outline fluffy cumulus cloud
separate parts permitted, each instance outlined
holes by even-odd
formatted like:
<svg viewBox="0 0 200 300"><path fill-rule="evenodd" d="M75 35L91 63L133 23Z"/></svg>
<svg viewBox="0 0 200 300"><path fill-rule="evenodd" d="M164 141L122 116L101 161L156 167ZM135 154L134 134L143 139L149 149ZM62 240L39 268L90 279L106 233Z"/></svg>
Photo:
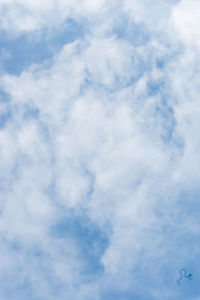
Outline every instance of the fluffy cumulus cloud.
<svg viewBox="0 0 200 300"><path fill-rule="evenodd" d="M42 299L90 300L134 299L149 300L200 299L199 282L200 278L199 265L200 160L199 156L200 142L199 74L200 60L199 52L200 38L198 33L200 4L197 0L164 1L146 0L91 1L61 0L30 1L18 0L0 0L0 11L1 54L0 63L0 258L0 300Z"/></svg>

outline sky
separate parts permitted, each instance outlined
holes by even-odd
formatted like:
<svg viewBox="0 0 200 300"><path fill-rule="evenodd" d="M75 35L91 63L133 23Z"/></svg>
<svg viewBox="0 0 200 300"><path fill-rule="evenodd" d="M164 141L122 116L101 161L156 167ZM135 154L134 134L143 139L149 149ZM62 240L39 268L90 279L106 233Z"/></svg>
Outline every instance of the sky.
<svg viewBox="0 0 200 300"><path fill-rule="evenodd" d="M200 87L200 0L92 0L0 0L0 300L200 300Z"/></svg>

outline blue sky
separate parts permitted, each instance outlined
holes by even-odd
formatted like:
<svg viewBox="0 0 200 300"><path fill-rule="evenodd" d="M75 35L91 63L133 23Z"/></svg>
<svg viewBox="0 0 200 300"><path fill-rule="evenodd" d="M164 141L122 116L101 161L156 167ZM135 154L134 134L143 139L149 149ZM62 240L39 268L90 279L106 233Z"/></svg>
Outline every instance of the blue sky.
<svg viewBox="0 0 200 300"><path fill-rule="evenodd" d="M148 0L118 0L113 2L105 0L36 1L14 0L2 0L0 4L0 253L0 300L130 300L200 300L200 239L199 235L200 197L200 160L199 156L200 138L199 79L200 57L199 20L200 4L198 0L170 0L166 1ZM192 275L192 280L183 277L179 286L177 281L183 268Z"/></svg>

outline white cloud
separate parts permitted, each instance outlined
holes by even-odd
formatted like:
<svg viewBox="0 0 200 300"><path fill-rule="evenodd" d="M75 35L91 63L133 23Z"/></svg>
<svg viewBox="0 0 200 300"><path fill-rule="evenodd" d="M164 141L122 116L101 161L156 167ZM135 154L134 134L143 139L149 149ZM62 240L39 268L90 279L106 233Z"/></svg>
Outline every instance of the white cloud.
<svg viewBox="0 0 200 300"><path fill-rule="evenodd" d="M160 101L158 96L148 97L146 90L146 85L140 90L136 83L138 71L136 61L141 54L141 50L114 40L109 39L103 41L95 40L88 44L77 43L64 47L60 54L56 56L51 67L43 71L35 69L28 70L17 77L7 75L2 78L5 89L11 95L13 103L16 107L17 117L13 118L13 130L17 140L18 152L27 158L27 168L24 161L18 172L19 179L14 181L13 188L16 198L14 207L8 199L2 218L2 229L9 238L26 239L28 234L30 241L38 242L47 235L48 226L54 222L50 200L43 196L42 191L48 188L53 179L56 187L56 201L67 208L73 207L78 210L82 207L89 210L89 217L103 229L107 222L111 223L114 234L110 241L110 245L103 258L105 270L113 270L116 275L121 265L135 264L138 253L148 247L150 242L147 238L151 224L156 222L152 206L157 200L161 192L156 193L156 184L160 183L159 191L163 191L161 177L164 182L168 180L170 155L168 149L165 150L160 139L160 133L152 132L156 129L154 119L156 108ZM120 98L116 93L110 94L109 90L124 88L133 75L136 79L133 85L144 98L142 103L138 103L137 94L134 96L134 90L129 89L125 97ZM39 117L30 121L25 121L23 117L25 106L28 102L40 111ZM14 230L6 225L14 218ZM150 247L150 254L157 250L157 245ZM95 190L88 200L86 196L91 189ZM126 250L127 260L122 259L122 253ZM156 231L151 237L159 240ZM85 86L85 81L88 77L91 83ZM136 248L136 240L143 236ZM29 230L23 230L25 225L29 224ZM129 241L129 235L133 235L133 241ZM131 258L133 250L135 254L133 259ZM59 261L57 268L61 270ZM96 182L90 179L92 175ZM162 127L159 120L157 125ZM129 226L133 218L133 224Z"/></svg>
<svg viewBox="0 0 200 300"><path fill-rule="evenodd" d="M51 0L40 1L10 0L2 0L0 4L0 13L1 17L0 26L1 29L15 33L35 31L47 28L50 29L55 28L61 25L69 18L73 18L78 19L81 17L88 18L93 17L99 13L99 10L102 14L104 11L104 1L92 1L92 2L85 0L81 1L73 0L63 1L65 0L59 0L55 1Z"/></svg>
<svg viewBox="0 0 200 300"><path fill-rule="evenodd" d="M199 25L200 4L198 0L182 0L177 4L173 10L172 17L172 21L175 26L177 33L185 44L190 47L195 47L199 50L200 45L199 30L198 31Z"/></svg>
<svg viewBox="0 0 200 300"><path fill-rule="evenodd" d="M11 264L7 258L2 268L16 269L23 266L25 277L30 278L36 297L54 299L49 290L51 280L61 287L60 299L70 299L77 295L77 299L99 299L97 295L104 292L103 284L109 290L116 288L137 290L138 295L142 295L143 289L141 282L147 282L146 289L148 295L153 295L154 299L176 299L177 293L171 282L177 281L174 274L190 259L189 255L197 257L199 242L198 237L198 217L190 207L195 201L194 197L189 201L186 196L198 187L199 177L199 130L198 87L199 77L195 72L195 67L198 60L191 49L176 54L181 44L172 36L170 15L171 5L160 4L155 7L156 1L125 1L123 7L117 10L117 15L122 10L131 21L145 23L149 29L149 37L144 46L134 46L131 41L119 39L108 30L109 24L114 27L113 16L107 23L107 16L111 6L105 1L94 1L91 6L88 1L83 1L78 7L76 1L59 1L53 17L54 3L49 1L46 7L38 1L32 3L19 1L15 3L10 1L7 5L7 13L11 18L16 31L31 30L58 24L55 20L59 15L61 23L68 16L83 15L95 25L91 32L84 40L66 45L51 60L48 65L33 65L18 76L3 74L1 78L1 84L10 97L11 118L0 132L0 166L5 182L0 193L2 198L0 226L2 235L10 243L17 242L25 252L34 249L42 252L45 258L33 258L31 264L33 273L26 264L26 254L22 255L21 264L12 262L13 254L10 249ZM83 254L80 246L73 236L64 235L59 238L52 235L52 228L63 218L67 218L72 211L76 215L86 214L109 238L107 248L100 259L104 267L104 274L96 280L88 282ZM31 15L34 21L28 27L26 19L19 22L21 7L26 8L27 16ZM150 35L152 31L162 32L169 40L163 41L160 35ZM172 18L177 18L177 10L187 1L183 1L174 9ZM187 239L197 246L191 248ZM45 279L46 273L50 273L50 280ZM11 26L5 23L3 27L7 30ZM158 61L163 62L163 66L159 68ZM20 5L16 14L15 5ZM184 206L190 211L187 216ZM102 15L94 21L100 11ZM147 3L152 5L150 12ZM162 26L157 28L159 20ZM91 298L91 292L97 294ZM77 285L81 289L77 293ZM169 33L166 24L170 26ZM36 117L32 111L37 111ZM185 199L180 199L184 193Z"/></svg>

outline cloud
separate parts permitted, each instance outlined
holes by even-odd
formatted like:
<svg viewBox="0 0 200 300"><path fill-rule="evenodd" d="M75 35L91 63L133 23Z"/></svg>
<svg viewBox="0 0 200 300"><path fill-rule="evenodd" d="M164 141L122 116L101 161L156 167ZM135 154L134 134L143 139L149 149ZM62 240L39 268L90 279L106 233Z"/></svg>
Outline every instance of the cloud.
<svg viewBox="0 0 200 300"><path fill-rule="evenodd" d="M196 47L199 51L199 34L198 32L199 18L198 19L199 14L200 6L198 1L194 0L190 1L185 0L181 0L174 9L172 15L172 21L174 24L176 29L177 35L179 35L180 39L189 47Z"/></svg>
<svg viewBox="0 0 200 300"><path fill-rule="evenodd" d="M75 0L65 2L67 1L60 0L58 1L48 0L41 3L41 1L33 1L35 2L20 0L14 0L6 1L2 0L0 6L0 13L2 17L1 19L0 26L1 30L5 30L15 34L18 34L22 32L27 32L43 30L43 29L50 30L57 27L62 25L68 18L72 19L83 18L90 18L95 16L93 15L97 15L99 10L102 12L104 11L105 1L95 1L91 4L86 0L79 2Z"/></svg>
<svg viewBox="0 0 200 300"><path fill-rule="evenodd" d="M181 20L191 19L192 11L186 11L188 1L170 1L164 4L158 4L154 1L125 1L110 4L106 1L82 1L78 6L76 1L57 1L57 7L53 1L40 2L10 1L0 3L1 14L5 11L5 18L1 23L1 28L12 38L12 34L32 36L42 30L45 37L52 28L59 34L68 18L80 26L86 24L87 30L80 36L75 34L72 40L55 42L59 45L50 57L46 56L38 62L30 60L28 65L21 66L20 72L1 72L0 123L0 201L1 214L0 218L2 273L0 295L3 299L130 299L197 299L199 291L198 279L199 231L198 220L199 200L199 150L198 69L199 59L196 51L193 47L194 39L179 26ZM194 274L192 282L185 282L181 288L177 287L176 281L183 266ZM51 38L46 38L46 45L51 44ZM29 46L29 40L22 39Z"/></svg>

